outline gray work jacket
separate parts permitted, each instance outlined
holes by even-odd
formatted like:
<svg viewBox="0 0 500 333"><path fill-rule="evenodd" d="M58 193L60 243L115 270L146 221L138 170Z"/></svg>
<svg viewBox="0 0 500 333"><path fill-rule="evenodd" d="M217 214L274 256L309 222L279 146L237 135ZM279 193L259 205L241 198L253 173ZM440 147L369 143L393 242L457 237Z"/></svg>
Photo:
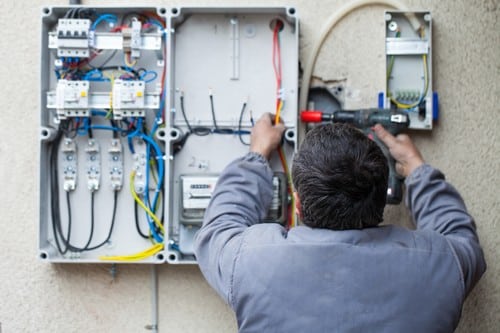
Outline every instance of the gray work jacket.
<svg viewBox="0 0 500 333"><path fill-rule="evenodd" d="M426 332L452 332L458 324L464 299L487 268L477 237L474 223L457 191L445 181L442 173L426 164L418 168L406 179L406 202L417 228L415 231L392 225L356 230L337 231L299 226L288 231L279 224L259 223L265 216L272 194L272 172L266 160L258 154L251 153L233 162L222 172L205 216L203 226L196 236L195 251L199 265L208 282L235 311L240 332Z"/></svg>

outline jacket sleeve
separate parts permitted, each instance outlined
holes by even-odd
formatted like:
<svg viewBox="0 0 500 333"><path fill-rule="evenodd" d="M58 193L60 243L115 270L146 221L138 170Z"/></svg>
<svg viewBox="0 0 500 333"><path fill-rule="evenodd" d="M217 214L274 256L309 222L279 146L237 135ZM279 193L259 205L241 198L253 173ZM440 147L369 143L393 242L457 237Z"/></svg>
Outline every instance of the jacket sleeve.
<svg viewBox="0 0 500 333"><path fill-rule="evenodd" d="M232 278L235 264L244 239L243 234L248 227L259 222L264 218L272 197L272 172L266 159L260 155L253 152L230 163L220 175L210 203L205 213L202 227L196 235L194 247L197 260L201 270L208 282L230 306L234 304L232 297Z"/></svg>
<svg viewBox="0 0 500 333"><path fill-rule="evenodd" d="M415 170L406 180L406 202L418 230L431 230L439 233L445 237L452 249L462 273L465 295L469 293L486 269L486 265L476 232L476 227L473 219L468 213L460 195L452 185L446 182L443 174L426 163Z"/></svg>

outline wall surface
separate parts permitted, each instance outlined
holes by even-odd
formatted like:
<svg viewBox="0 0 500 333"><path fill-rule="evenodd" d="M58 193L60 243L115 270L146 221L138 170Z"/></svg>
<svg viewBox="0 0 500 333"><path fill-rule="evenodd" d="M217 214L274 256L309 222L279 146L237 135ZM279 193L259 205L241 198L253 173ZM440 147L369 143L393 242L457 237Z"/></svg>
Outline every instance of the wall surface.
<svg viewBox="0 0 500 333"><path fill-rule="evenodd" d="M1 213L0 251L4 254L0 263L0 332L146 332L145 327L151 320L151 266L118 265L116 277L112 278L109 265L51 265L37 260L37 163L39 96L39 46L41 5L67 5L66 1L47 0L43 2L6 0L0 2L2 33L0 40L0 59L2 80L0 122L2 137L0 141ZM431 133L412 134L428 162L440 168L463 195L470 211L477 221L478 233L486 255L488 270L466 301L461 322L457 332L500 332L500 145L499 141L500 121L500 2L496 0L423 1L407 0L408 8L429 10L433 13L434 75L434 90L439 91L441 112L440 122ZM377 92L383 90L384 78L383 6L369 6L352 13L333 30L323 47L314 74L328 80L340 80L346 84L346 107L375 107ZM235 332L237 328L232 312L206 283L196 266L178 266L164 265L159 267L160 301L160 332ZM301 59L308 55L309 48L323 24L346 1L336 0L323 1L290 0L272 2L276 4L296 6L301 22ZM83 1L89 5L101 4L208 5L268 5L269 1L114 1L96 1ZM386 222L411 226L405 206L386 208Z"/></svg>

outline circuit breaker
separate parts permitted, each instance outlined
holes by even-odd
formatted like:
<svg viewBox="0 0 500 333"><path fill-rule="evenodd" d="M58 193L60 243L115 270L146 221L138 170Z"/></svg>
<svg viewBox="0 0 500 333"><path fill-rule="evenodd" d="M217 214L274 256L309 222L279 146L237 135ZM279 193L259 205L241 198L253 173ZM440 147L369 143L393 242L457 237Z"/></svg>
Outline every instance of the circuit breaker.
<svg viewBox="0 0 500 333"><path fill-rule="evenodd" d="M294 7L102 7L73 6L69 7L46 7L42 9L40 152L39 258L49 262L81 263L122 262L155 263L194 263L193 238L198 229L220 173L229 162L248 151L249 135L254 122L265 112L277 113L286 126L285 139L280 151L269 163L276 174L273 178L273 200L265 222L287 224L294 223L291 208L289 165L296 146L298 83L298 21Z"/></svg>

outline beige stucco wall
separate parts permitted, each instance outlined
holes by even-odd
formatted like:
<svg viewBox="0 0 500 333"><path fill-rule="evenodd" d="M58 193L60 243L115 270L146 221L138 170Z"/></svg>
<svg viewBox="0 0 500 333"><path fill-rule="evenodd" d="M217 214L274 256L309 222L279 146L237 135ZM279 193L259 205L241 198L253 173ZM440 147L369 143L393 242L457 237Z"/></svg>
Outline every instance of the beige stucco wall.
<svg viewBox="0 0 500 333"><path fill-rule="evenodd" d="M143 332L151 317L150 292L150 266L120 265L114 281L109 272L110 265L53 265L37 261L37 235L37 154L39 98L39 46L41 5L66 5L67 1L0 0L0 71L1 75L0 146L0 208L0 314L1 332ZM500 2L496 0L425 1L406 0L410 8L432 10L434 27L434 89L440 93L441 121L432 132L413 135L428 162L442 169L453 184L459 189L476 221L488 264L488 271L467 300L458 332L500 332L500 156L499 132L500 128ZM357 11L341 23L329 37L318 60L315 73L323 78L346 80L348 108L376 106L376 93L383 89L384 75L383 41L384 27L382 17L384 7L374 6ZM160 296L160 332L233 332L237 329L232 312L206 283L196 266L161 266L159 270ZM291 0L271 2L296 6L301 22L301 58L308 54L308 48L324 22L345 1L335 0L326 1ZM133 4L178 5L207 4L242 5L266 5L269 1L114 1L124 6ZM409 225L406 209L402 206L387 208L386 221L394 223ZM84 4L113 4L109 1L84 1Z"/></svg>

